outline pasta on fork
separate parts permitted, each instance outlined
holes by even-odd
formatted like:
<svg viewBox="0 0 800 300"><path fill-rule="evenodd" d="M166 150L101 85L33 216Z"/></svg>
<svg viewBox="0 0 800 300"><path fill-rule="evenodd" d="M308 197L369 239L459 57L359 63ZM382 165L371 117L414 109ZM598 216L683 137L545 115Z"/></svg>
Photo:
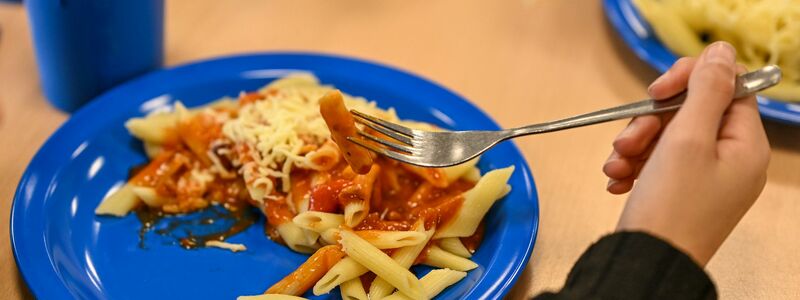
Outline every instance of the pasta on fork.
<svg viewBox="0 0 800 300"><path fill-rule="evenodd" d="M307 261L279 281L271 283L263 295L240 297L244 299L288 299L310 293L317 295L327 294L337 287L347 299L428 299L465 277L467 272L478 266L469 259L479 246L484 233L482 220L493 204L509 191L508 180L513 172L513 167L492 170L482 175L476 166L478 159L453 167L438 169L420 168L378 156L348 141L358 130L348 109L355 109L394 122L417 128L428 124L400 120L392 109L385 110L364 99L347 95L329 86L321 85L314 76L299 74L276 80L258 91L240 94L237 99L224 99L205 106L190 109L177 102L172 111L155 113L127 121L126 126L131 134L142 141L149 161L115 192L101 202L96 214L123 216L134 210L147 210L170 214L191 213L217 204L233 211L256 207L264 216L267 237L298 252L311 254ZM417 263L439 268L420 278L408 269ZM209 246L220 244L215 239ZM229 249L247 249L243 246Z"/></svg>

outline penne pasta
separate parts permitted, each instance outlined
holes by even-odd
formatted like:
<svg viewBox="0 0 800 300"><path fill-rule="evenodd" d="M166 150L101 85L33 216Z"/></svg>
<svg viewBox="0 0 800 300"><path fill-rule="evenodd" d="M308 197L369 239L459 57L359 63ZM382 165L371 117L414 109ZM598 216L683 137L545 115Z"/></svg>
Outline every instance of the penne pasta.
<svg viewBox="0 0 800 300"><path fill-rule="evenodd" d="M306 157L308 159L310 167L315 170L322 171L326 171L330 170L338 164L340 160L341 154L338 147L332 141L327 141L318 149L307 154Z"/></svg>
<svg viewBox="0 0 800 300"><path fill-rule="evenodd" d="M159 113L154 113L142 118L132 118L125 123L125 126L131 135L143 141L155 144L163 144L169 139L175 137L172 134L173 129L177 126L178 118L174 113L168 113L163 112Z"/></svg>
<svg viewBox="0 0 800 300"><path fill-rule="evenodd" d="M438 241L439 247L444 250L458 256L466 258L470 258L472 255L468 249L464 246L460 239L455 237L445 238Z"/></svg>
<svg viewBox="0 0 800 300"><path fill-rule="evenodd" d="M378 249L392 249L421 244L426 241L427 238L424 232L410 231L392 231L370 230L364 230L362 231L354 231L357 235L365 240Z"/></svg>
<svg viewBox="0 0 800 300"><path fill-rule="evenodd" d="M356 175L353 179L351 185L342 188L338 196L345 203L344 212L344 224L350 227L354 227L360 223L368 214L370 206L370 201L374 185L381 168L377 164L371 166L368 173L361 175Z"/></svg>
<svg viewBox="0 0 800 300"><path fill-rule="evenodd" d="M461 178L468 181L473 182L477 182L479 181L481 176L480 171L477 167L473 167L463 174Z"/></svg>
<svg viewBox="0 0 800 300"><path fill-rule="evenodd" d="M140 204L140 200L133 191L131 184L124 184L116 191L109 196L103 199L101 203L96 207L95 214L102 215L124 216Z"/></svg>
<svg viewBox="0 0 800 300"><path fill-rule="evenodd" d="M349 227L354 227L358 225L367 215L369 210L368 202L363 200L347 202L344 207L344 223Z"/></svg>
<svg viewBox="0 0 800 300"><path fill-rule="evenodd" d="M241 92L236 99L222 99L205 106L189 109L177 101L170 112L157 112L127 121L126 128L143 143L149 162L135 171L125 184L119 183L96 208L96 214L123 216L143 202L148 212L160 214L192 213L216 204L237 213L257 209L266 217L265 232L269 238L297 252L311 254L308 260L261 295L242 296L238 299L296 299L312 287L315 295L327 294L338 286L344 299L379 300L388 296L421 299L433 297L461 274L452 270L430 272L424 284L408 269L417 262L465 271L477 266L467 259L483 239L483 230L476 232L475 228L496 200L511 189L505 184L514 167L487 173L482 179L476 166L477 158L460 165L446 168L421 168L377 156L347 140L360 135L349 109L355 109L385 120L424 130L442 130L427 123L400 120L393 109L383 110L365 99L346 95L331 87L321 85L313 75L303 74L278 79L258 91ZM215 237L197 246L213 247L242 252L247 247ZM375 276L366 291L361 275ZM164 108L161 102L155 103L148 111ZM240 221L251 221L232 213Z"/></svg>
<svg viewBox="0 0 800 300"><path fill-rule="evenodd" d="M448 269L437 269L431 271L420 279L425 294L428 298L432 298L436 296L448 287L461 280L466 276L466 272L456 271ZM413 299L398 291L391 295L382 299L389 300L398 300Z"/></svg>
<svg viewBox="0 0 800 300"><path fill-rule="evenodd" d="M147 205L151 207L159 207L163 206L167 201L168 203L168 198L157 194L155 188L142 186L131 185L130 191L134 194L140 199Z"/></svg>
<svg viewBox="0 0 800 300"><path fill-rule="evenodd" d="M333 245L323 247L318 250L312 255L301 265L294 271L272 286L264 294L282 294L298 296L303 294L307 290L313 286L323 275L342 259L345 255L340 246L334 246Z"/></svg>
<svg viewBox="0 0 800 300"><path fill-rule="evenodd" d="M299 214L293 218L293 222L298 226L305 229L311 230L318 233L322 233L331 228L336 228L344 222L344 216L340 214L327 213L316 211L306 211Z"/></svg>
<svg viewBox="0 0 800 300"><path fill-rule="evenodd" d="M477 268L477 264L467 258L461 257L441 249L441 248L434 244L428 248L423 263L430 266L442 268L447 268L459 271L468 271Z"/></svg>
<svg viewBox="0 0 800 300"><path fill-rule="evenodd" d="M163 147L161 144L157 144L152 142L144 141L143 143L143 147L145 151L145 153L149 159L152 159L159 155L163 151Z"/></svg>
<svg viewBox="0 0 800 300"><path fill-rule="evenodd" d="M425 230L424 223L420 221L415 224L415 232L422 233L425 237L423 241L415 245L408 246L398 249L392 253L391 258L400 266L407 269L412 266L434 233L435 229ZM394 291L395 287L381 277L377 277L370 286L369 293L369 299L378 300L390 294Z"/></svg>
<svg viewBox="0 0 800 300"><path fill-rule="evenodd" d="M368 269L394 286L405 294L416 299L425 299L420 282L408 269L401 266L390 257L361 238L350 230L342 230L340 233L342 246L347 255Z"/></svg>
<svg viewBox="0 0 800 300"><path fill-rule="evenodd" d="M307 300L307 298L300 297L296 296L279 294L261 294L263 295L241 296L237 297L237 300Z"/></svg>
<svg viewBox="0 0 800 300"><path fill-rule="evenodd" d="M510 166L502 169L493 170L485 174L472 189L464 193L464 200L462 207L467 209L460 209L452 221L446 224L434 235L434 239L438 239L450 237L466 237L472 235L475 231L480 222L491 207L493 203L508 192L506 183L514 171L514 167Z"/></svg>
<svg viewBox="0 0 800 300"><path fill-rule="evenodd" d="M479 156L473 159L458 165L453 166L440 169L443 171L448 183L449 184L455 181L460 178L464 177L469 172L473 170L478 170L475 167L479 159Z"/></svg>
<svg viewBox="0 0 800 300"><path fill-rule="evenodd" d="M346 281L340 285L341 295L343 300L370 300L367 296L361 281L358 277L350 280Z"/></svg>
<svg viewBox="0 0 800 300"><path fill-rule="evenodd" d="M319 100L320 112L331 133L331 137L336 144L342 151L344 158L356 173L363 174L367 173L372 165L373 159L373 154L369 151L347 140L348 137L358 137L357 130L355 126L355 122L344 103L343 96L337 89L326 94Z"/></svg>
<svg viewBox="0 0 800 300"><path fill-rule="evenodd" d="M320 234L320 240L326 244L331 245L339 244L339 229L337 228L330 228Z"/></svg>
<svg viewBox="0 0 800 300"><path fill-rule="evenodd" d="M313 293L318 296L323 294L327 294L337 286L341 285L344 282L358 278L369 271L368 269L349 257L345 257L334 265L322 278L317 281L313 288Z"/></svg>
<svg viewBox="0 0 800 300"><path fill-rule="evenodd" d="M316 241L319 236L319 234L313 231L303 229L292 222L286 222L277 226L277 231L280 235L281 239L285 242L288 247L295 251L302 253L314 253L319 248Z"/></svg>

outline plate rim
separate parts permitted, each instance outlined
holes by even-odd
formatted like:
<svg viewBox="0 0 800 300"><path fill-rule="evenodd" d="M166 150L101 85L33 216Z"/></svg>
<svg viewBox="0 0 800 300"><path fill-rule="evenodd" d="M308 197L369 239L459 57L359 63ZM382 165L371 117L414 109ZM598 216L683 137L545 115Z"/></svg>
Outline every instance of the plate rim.
<svg viewBox="0 0 800 300"><path fill-rule="evenodd" d="M637 18L645 27L644 29L650 32L649 25L644 19L630 0L603 0L603 8L606 19L613 27L619 37L624 41L626 45L637 57L662 74L679 58L656 37L658 47L670 53L672 57L667 59L659 58L649 52L643 44L643 40L638 36L635 30L626 19L626 14L623 8L627 8L631 17ZM800 102L795 103L771 98L759 95L758 97L758 105L761 116L772 121L776 121L785 124L800 126Z"/></svg>
<svg viewBox="0 0 800 300"><path fill-rule="evenodd" d="M216 56L190 61L173 66L161 68L147 73L125 82L102 93L74 113L63 123L43 142L27 165L19 181L12 200L9 222L9 235L12 251L18 271L31 293L37 298L73 296L64 284L59 272L54 268L51 256L46 250L47 241L43 237L34 243L20 237L26 235L21 231L22 221L21 211L27 212L27 208L21 207L26 201L22 198L26 191L26 186L31 183L34 170L42 164L43 156L52 148L57 147L56 139L75 133L66 133L67 128L95 113L100 109L108 105L104 103L114 98L120 93L159 77L191 68L202 67L209 64L223 64L242 59L273 59L277 57L302 57L312 59L326 59L363 65L422 82L450 94L485 117L490 124L496 128L500 128L495 120L482 109L459 94L426 77L401 68L372 60L331 53L307 51L262 51ZM525 182L527 191L526 200L532 201L531 210L533 217L530 228L530 237L521 249L521 263L513 264L506 278L501 282L495 282L492 295L480 295L495 299L502 299L511 289L520 277L530 262L538 235L540 216L539 197L534 178L527 160L515 143L508 141L512 153L519 157L522 170L519 170ZM33 278L32 268L38 267L29 259L37 257L26 258L25 254L20 254L20 249L30 245L42 247L47 259L45 275ZM48 174L56 175L55 170ZM473 295L469 293L461 296Z"/></svg>

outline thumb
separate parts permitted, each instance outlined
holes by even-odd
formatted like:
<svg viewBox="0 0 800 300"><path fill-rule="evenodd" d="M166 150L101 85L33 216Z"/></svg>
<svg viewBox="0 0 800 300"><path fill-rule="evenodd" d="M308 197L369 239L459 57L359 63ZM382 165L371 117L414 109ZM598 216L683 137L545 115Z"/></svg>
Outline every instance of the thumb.
<svg viewBox="0 0 800 300"><path fill-rule="evenodd" d="M697 62L689 79L687 97L683 106L677 113L673 121L682 132L695 135L703 140L716 140L722 116L733 100L735 79L737 66L735 62L736 53L733 47L725 42L717 42L707 47Z"/></svg>

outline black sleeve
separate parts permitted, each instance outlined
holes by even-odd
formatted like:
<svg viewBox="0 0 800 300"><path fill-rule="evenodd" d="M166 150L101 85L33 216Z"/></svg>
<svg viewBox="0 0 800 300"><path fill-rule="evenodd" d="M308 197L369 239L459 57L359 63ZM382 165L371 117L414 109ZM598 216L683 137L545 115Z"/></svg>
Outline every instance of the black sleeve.
<svg viewBox="0 0 800 300"><path fill-rule="evenodd" d="M714 284L704 270L685 254L664 241L650 235L639 232L621 232L606 236L591 246L579 259L572 269L562 290L554 293L545 293L535 297L536 300L587 299L716 299L717 295Z"/></svg>

